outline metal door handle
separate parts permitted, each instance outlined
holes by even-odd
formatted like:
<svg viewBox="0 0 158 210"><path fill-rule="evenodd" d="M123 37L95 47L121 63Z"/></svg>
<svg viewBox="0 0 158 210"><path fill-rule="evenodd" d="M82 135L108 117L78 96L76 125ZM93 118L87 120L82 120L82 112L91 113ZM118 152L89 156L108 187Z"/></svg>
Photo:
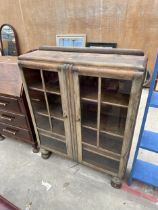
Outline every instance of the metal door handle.
<svg viewBox="0 0 158 210"><path fill-rule="evenodd" d="M14 131L9 130L7 128L2 130L4 131L2 132L10 133L8 134L16 135L17 131L13 130Z"/></svg>
<svg viewBox="0 0 158 210"><path fill-rule="evenodd" d="M4 120L10 121L10 123L13 119L14 121L14 117L5 115L1 115L0 118Z"/></svg>

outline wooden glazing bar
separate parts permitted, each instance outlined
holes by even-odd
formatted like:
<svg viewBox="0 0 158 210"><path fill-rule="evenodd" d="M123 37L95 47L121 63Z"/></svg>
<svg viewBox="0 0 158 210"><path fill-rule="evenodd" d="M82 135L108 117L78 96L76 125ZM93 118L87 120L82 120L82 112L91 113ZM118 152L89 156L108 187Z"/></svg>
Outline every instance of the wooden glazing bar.
<svg viewBox="0 0 158 210"><path fill-rule="evenodd" d="M97 118L97 149L99 146L99 142L100 128L100 120L101 106L101 77L99 77L98 80L98 103Z"/></svg>
<svg viewBox="0 0 158 210"><path fill-rule="evenodd" d="M46 104L48 114L50 127L52 132L52 129L53 131L51 120L50 111L49 107L48 100L46 92L45 81L44 82L43 72L41 69L40 72L42 81L43 89L44 89L44 93Z"/></svg>

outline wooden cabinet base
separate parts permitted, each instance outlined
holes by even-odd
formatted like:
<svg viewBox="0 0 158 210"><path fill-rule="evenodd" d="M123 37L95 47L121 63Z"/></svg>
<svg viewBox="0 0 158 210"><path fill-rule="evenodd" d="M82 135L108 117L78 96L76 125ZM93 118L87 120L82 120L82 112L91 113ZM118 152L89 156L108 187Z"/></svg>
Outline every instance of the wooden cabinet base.
<svg viewBox="0 0 158 210"><path fill-rule="evenodd" d="M111 182L111 186L117 189L120 189L122 186L122 180L120 178L116 177L112 177Z"/></svg>
<svg viewBox="0 0 158 210"><path fill-rule="evenodd" d="M4 136L0 135L0 141L2 141L6 138Z"/></svg>
<svg viewBox="0 0 158 210"><path fill-rule="evenodd" d="M47 159L51 156L52 152L50 152L50 151L45 149L41 149L41 156L43 159Z"/></svg>

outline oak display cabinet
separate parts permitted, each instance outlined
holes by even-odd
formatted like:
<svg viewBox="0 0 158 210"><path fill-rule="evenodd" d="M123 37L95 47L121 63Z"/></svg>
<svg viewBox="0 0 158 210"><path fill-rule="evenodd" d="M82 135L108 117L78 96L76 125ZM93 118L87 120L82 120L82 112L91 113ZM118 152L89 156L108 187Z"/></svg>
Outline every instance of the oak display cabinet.
<svg viewBox="0 0 158 210"><path fill-rule="evenodd" d="M128 159L131 146L134 129L141 93L144 76L147 60L142 51L122 50L103 50L79 49L48 47L44 47L36 51L19 57L19 64L26 94L32 116L37 137L41 150L43 158L48 158L52 151L53 152L77 161L93 168L112 175L112 186L119 187L125 174Z"/></svg>

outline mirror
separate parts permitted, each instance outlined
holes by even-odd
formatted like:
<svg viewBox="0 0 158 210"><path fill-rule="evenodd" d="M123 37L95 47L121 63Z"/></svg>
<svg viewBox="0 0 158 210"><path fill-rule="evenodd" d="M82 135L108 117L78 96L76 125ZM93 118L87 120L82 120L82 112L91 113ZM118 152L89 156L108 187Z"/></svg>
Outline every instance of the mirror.
<svg viewBox="0 0 158 210"><path fill-rule="evenodd" d="M0 35L1 47L2 55L5 56L17 56L19 55L19 51L18 46L17 37L16 33L14 29L11 25L7 24L5 24L1 26L0 31Z"/></svg>

